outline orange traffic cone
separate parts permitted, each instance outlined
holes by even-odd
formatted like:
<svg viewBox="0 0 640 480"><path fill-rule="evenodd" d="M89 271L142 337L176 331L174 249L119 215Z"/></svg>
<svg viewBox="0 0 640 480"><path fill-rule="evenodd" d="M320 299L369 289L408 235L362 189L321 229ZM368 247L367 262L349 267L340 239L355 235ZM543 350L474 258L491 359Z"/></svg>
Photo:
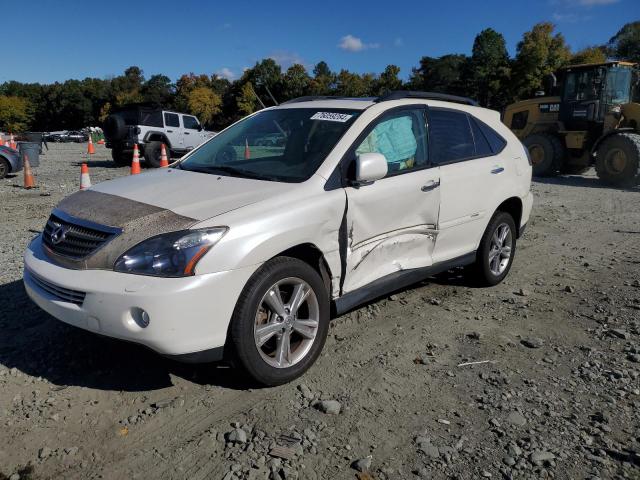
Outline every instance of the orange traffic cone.
<svg viewBox="0 0 640 480"><path fill-rule="evenodd" d="M14 139L14 138L13 134L10 134L10 148L15 149L13 150L17 149L17 145Z"/></svg>
<svg viewBox="0 0 640 480"><path fill-rule="evenodd" d="M99 139L96 143L100 145L104 145L105 144L105 140L103 139Z"/></svg>
<svg viewBox="0 0 640 480"><path fill-rule="evenodd" d="M164 142L161 146L161 155L160 166L161 168L165 168L169 166L169 164L165 145Z"/></svg>
<svg viewBox="0 0 640 480"><path fill-rule="evenodd" d="M91 134L89 134L88 139L88 148L87 153L90 154L95 154L95 149L93 143Z"/></svg>
<svg viewBox="0 0 640 480"><path fill-rule="evenodd" d="M4 145L4 141L1 135L0 136L0 146L3 146Z"/></svg>
<svg viewBox="0 0 640 480"><path fill-rule="evenodd" d="M134 144L133 157L130 174L133 175L139 174L141 173L139 157L139 152L137 144Z"/></svg>
<svg viewBox="0 0 640 480"><path fill-rule="evenodd" d="M244 158L246 159L250 159L251 156L249 147L247 138L246 140L245 138L245 143Z"/></svg>
<svg viewBox="0 0 640 480"><path fill-rule="evenodd" d="M81 165L80 186L80 190L85 190L91 187L91 183L88 166L86 163L82 163Z"/></svg>
<svg viewBox="0 0 640 480"><path fill-rule="evenodd" d="M35 181L27 155L24 155L24 163L23 167L24 171L24 188L27 189L35 188Z"/></svg>

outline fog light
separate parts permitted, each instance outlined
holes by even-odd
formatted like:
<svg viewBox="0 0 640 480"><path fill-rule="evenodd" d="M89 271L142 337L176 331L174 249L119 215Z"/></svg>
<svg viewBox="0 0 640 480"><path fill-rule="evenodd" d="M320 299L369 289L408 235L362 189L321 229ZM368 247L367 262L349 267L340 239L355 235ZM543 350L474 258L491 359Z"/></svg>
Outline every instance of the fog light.
<svg viewBox="0 0 640 480"><path fill-rule="evenodd" d="M140 308L134 307L131 312L132 313L132 317L135 322L140 328L147 328L150 322L150 317L148 313L144 310Z"/></svg>

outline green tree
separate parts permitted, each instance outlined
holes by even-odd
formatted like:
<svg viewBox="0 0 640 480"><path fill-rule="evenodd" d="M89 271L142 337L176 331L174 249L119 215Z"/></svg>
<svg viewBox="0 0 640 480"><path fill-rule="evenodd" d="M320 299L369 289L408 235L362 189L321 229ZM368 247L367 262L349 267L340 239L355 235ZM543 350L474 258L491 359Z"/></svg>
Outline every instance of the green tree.
<svg viewBox="0 0 640 480"><path fill-rule="evenodd" d="M468 60L466 56L461 54L450 54L437 58L425 56L421 58L419 67L412 69L412 73L408 85L410 89L444 93L459 94L465 94L462 82L463 74L466 64Z"/></svg>
<svg viewBox="0 0 640 480"><path fill-rule="evenodd" d="M336 87L336 93L341 96L352 97L358 97L370 95L373 89L374 77L372 74L367 74L361 75L344 70L343 68L337 76Z"/></svg>
<svg viewBox="0 0 640 480"><path fill-rule="evenodd" d="M311 95L327 95L331 94L334 87L335 87L336 75L331 70L326 62L322 61L317 63L313 70L313 79L311 80L310 91Z"/></svg>
<svg viewBox="0 0 640 480"><path fill-rule="evenodd" d="M374 90L373 94L376 96L381 96L388 92L402 89L402 81L399 77L400 69L397 65L388 65L385 69L375 81Z"/></svg>
<svg viewBox="0 0 640 480"><path fill-rule="evenodd" d="M610 39L608 46L613 57L620 59L640 63L640 21L635 21L626 24Z"/></svg>
<svg viewBox="0 0 640 480"><path fill-rule="evenodd" d="M506 105L508 99L506 94L510 73L510 63L505 40L501 34L492 29L488 28L479 33L474 40L472 55L467 64L468 73L465 77L467 96L476 98L482 106L494 108L499 108Z"/></svg>
<svg viewBox="0 0 640 480"><path fill-rule="evenodd" d="M311 80L304 66L300 64L294 64L287 70L282 80L283 86L283 100L286 100L306 95L310 89Z"/></svg>
<svg viewBox="0 0 640 480"><path fill-rule="evenodd" d="M251 84L248 81L241 86L239 94L236 99L237 108L241 114L246 115L250 114L256 111L258 107L258 101Z"/></svg>
<svg viewBox="0 0 640 480"><path fill-rule="evenodd" d="M189 110L192 114L196 115L203 124L209 125L212 121L215 115L219 114L222 101L219 95L209 88L204 86L194 88L188 95L188 104Z"/></svg>
<svg viewBox="0 0 640 480"><path fill-rule="evenodd" d="M554 33L554 24L547 22L535 24L531 31L525 33L522 40L517 44L517 53L513 67L512 76L515 96L522 98L529 97L542 87L543 81L546 76L569 62L571 54L563 36L559 33Z"/></svg>
<svg viewBox="0 0 640 480"><path fill-rule="evenodd" d="M172 99L174 88L169 77L159 74L150 77L141 87L141 94L144 99L144 101L157 103L166 107Z"/></svg>
<svg viewBox="0 0 640 480"><path fill-rule="evenodd" d="M573 65L585 64L590 63L602 63L606 61L607 57L603 47L595 46L585 48L573 54L569 63Z"/></svg>
<svg viewBox="0 0 640 480"><path fill-rule="evenodd" d="M32 116L29 111L29 104L26 99L14 96L6 96L2 95L0 98L0 126L4 131L15 132L24 131L29 127Z"/></svg>

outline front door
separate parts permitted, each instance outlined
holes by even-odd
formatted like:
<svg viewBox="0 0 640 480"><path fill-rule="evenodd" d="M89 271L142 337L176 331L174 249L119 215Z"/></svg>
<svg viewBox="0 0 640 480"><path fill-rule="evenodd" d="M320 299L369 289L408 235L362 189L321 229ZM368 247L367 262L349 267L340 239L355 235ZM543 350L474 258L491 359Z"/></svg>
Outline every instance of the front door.
<svg viewBox="0 0 640 480"><path fill-rule="evenodd" d="M202 143L202 138L200 125L195 117L188 115L182 115L183 126L184 144L185 148L190 150Z"/></svg>
<svg viewBox="0 0 640 480"><path fill-rule="evenodd" d="M180 117L178 114L170 112L164 112L165 132L168 139L171 144L171 148L175 150L185 150L182 132L182 128L180 122Z"/></svg>
<svg viewBox="0 0 640 480"><path fill-rule="evenodd" d="M419 106L394 109L386 113L371 125L360 137L348 155L354 159L360 153L375 152L383 154L387 160L388 172L386 177L371 184L347 187L347 222L348 240L345 278L342 293L347 293L397 271L430 266L437 233L439 205L439 169L429 167L426 145L425 109Z"/></svg>

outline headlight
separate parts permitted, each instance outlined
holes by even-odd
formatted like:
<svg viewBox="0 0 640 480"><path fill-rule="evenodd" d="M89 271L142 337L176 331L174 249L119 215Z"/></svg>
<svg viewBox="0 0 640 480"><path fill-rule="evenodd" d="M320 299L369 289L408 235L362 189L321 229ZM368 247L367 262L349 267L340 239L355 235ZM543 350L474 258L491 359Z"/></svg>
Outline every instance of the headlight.
<svg viewBox="0 0 640 480"><path fill-rule="evenodd" d="M114 265L114 270L119 272L168 277L180 277L194 275L195 267L198 262L224 235L228 231L228 227L216 227L202 230L186 230L159 235L148 239L135 246L118 258Z"/></svg>

